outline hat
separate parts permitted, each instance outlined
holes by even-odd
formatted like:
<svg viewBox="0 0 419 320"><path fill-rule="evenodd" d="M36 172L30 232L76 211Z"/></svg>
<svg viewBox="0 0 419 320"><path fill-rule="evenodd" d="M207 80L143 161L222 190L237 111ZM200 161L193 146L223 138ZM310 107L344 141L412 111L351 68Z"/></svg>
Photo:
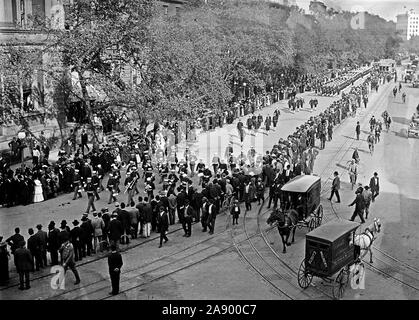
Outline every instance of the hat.
<svg viewBox="0 0 419 320"><path fill-rule="evenodd" d="M41 229L42 227L41 223L40 225L39 223L36 227L37 229Z"/></svg>
<svg viewBox="0 0 419 320"><path fill-rule="evenodd" d="M88 219L86 218L88 217L83 215L81 219L81 221L87 221Z"/></svg>
<svg viewBox="0 0 419 320"><path fill-rule="evenodd" d="M67 221L66 220L62 220L61 222L61 226L66 226L67 225Z"/></svg>
<svg viewBox="0 0 419 320"><path fill-rule="evenodd" d="M54 221L50 221L49 226L55 226L55 222Z"/></svg>
<svg viewBox="0 0 419 320"><path fill-rule="evenodd" d="M97 216L97 212L95 211L92 212L93 216Z"/></svg>
<svg viewBox="0 0 419 320"><path fill-rule="evenodd" d="M115 202L115 207L119 207L120 206L119 202Z"/></svg>
<svg viewBox="0 0 419 320"><path fill-rule="evenodd" d="M111 217L117 217L118 216L116 212L113 212L111 215Z"/></svg>
<svg viewBox="0 0 419 320"><path fill-rule="evenodd" d="M107 212L108 210L108 208L103 208L102 207L101 212Z"/></svg>
<svg viewBox="0 0 419 320"><path fill-rule="evenodd" d="M71 223L75 226L79 225L79 221L75 219L75 220Z"/></svg>

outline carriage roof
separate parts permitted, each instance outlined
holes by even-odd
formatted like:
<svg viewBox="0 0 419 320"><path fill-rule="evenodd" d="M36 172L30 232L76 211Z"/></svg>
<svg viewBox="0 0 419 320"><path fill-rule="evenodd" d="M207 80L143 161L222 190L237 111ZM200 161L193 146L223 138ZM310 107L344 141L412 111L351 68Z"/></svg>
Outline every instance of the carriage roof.
<svg viewBox="0 0 419 320"><path fill-rule="evenodd" d="M356 222L345 220L339 220L337 221L332 221L325 224L317 228L306 234L306 238L317 239L327 241L332 243L344 235L349 233L358 228L360 224Z"/></svg>
<svg viewBox="0 0 419 320"><path fill-rule="evenodd" d="M320 177L312 175L301 175L294 178L284 185L281 189L283 191L290 192L294 192L305 193L309 191L312 186L318 182L320 182Z"/></svg>

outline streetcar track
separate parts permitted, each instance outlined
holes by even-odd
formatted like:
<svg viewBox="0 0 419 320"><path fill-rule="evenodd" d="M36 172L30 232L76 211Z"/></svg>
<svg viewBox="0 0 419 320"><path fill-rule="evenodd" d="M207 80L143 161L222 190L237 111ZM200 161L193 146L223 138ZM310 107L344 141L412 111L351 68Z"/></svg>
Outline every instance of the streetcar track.
<svg viewBox="0 0 419 320"><path fill-rule="evenodd" d="M135 244L129 247L119 249L119 252L127 252L138 247L156 240L160 239L160 234L157 232L155 237L150 237L150 238ZM76 263L76 267L84 266L107 258L108 254L105 253L104 255L98 256L84 262ZM51 276L51 273L47 273L36 277L31 278L31 282L43 279ZM0 288L0 292L11 288L19 286L19 282L14 284L11 284ZM179 231L183 230L182 225L178 228L168 232L167 234L173 234ZM18 280L18 277L13 277L8 281ZM218 216L222 216L226 214L227 210L221 214ZM193 222L192 225L199 224L199 222ZM212 238L209 238L203 241L207 241Z"/></svg>
<svg viewBox="0 0 419 320"><path fill-rule="evenodd" d="M266 282L280 295L284 296L290 300L294 300L294 298L289 295L272 281L258 268L255 266L243 252L239 245L240 243L235 242L235 231L234 233L235 228L233 226L231 229L231 235L233 243L233 245L235 248L241 259L244 263L248 265ZM250 242L247 231L246 232L245 226L245 222L247 213L247 209L244 214L243 220L243 224L245 232L246 239L243 240L243 242ZM264 212L266 213L268 210Z"/></svg>
<svg viewBox="0 0 419 320"><path fill-rule="evenodd" d="M298 274L297 271L281 258L277 251L273 248L269 242L269 240L265 234L263 230L261 230L260 225L259 214L258 217L257 223L258 227L258 231L261 234L264 241L271 251L276 257L281 264L287 269L288 269L288 274L289 274L294 277L297 278ZM331 298L333 298L332 296L313 284L314 283L309 284L316 290L321 292L323 294Z"/></svg>

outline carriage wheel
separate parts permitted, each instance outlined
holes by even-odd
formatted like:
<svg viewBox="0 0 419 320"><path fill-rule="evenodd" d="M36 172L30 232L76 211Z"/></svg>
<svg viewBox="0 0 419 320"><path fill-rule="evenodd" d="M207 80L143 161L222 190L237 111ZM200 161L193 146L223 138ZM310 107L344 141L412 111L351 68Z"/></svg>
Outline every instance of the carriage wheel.
<svg viewBox="0 0 419 320"><path fill-rule="evenodd" d="M335 283L332 290L333 290L333 297L336 299L340 299L342 298L347 285L349 280L349 272L344 268L342 268L335 280Z"/></svg>
<svg viewBox="0 0 419 320"><path fill-rule="evenodd" d="M311 231L315 229L316 227L316 222L317 224L316 219L317 221L316 217L312 217L309 222L308 224L308 228L310 232Z"/></svg>
<svg viewBox="0 0 419 320"><path fill-rule="evenodd" d="M301 288L305 289L311 284L313 277L313 275L309 273L306 269L305 262L305 260L303 260L299 268L298 275L298 283Z"/></svg>
<svg viewBox="0 0 419 320"><path fill-rule="evenodd" d="M323 208L321 204L320 204L318 209L317 216L317 222L316 227L319 227L321 225L323 216Z"/></svg>

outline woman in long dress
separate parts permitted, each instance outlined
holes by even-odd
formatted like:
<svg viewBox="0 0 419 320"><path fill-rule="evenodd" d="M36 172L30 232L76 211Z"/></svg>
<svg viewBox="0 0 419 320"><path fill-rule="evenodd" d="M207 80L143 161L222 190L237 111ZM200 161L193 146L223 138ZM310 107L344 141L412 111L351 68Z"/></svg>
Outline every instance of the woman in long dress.
<svg viewBox="0 0 419 320"><path fill-rule="evenodd" d="M42 185L37 176L34 181L35 187L34 196L34 200L33 202L35 203L44 201L44 199Z"/></svg>

